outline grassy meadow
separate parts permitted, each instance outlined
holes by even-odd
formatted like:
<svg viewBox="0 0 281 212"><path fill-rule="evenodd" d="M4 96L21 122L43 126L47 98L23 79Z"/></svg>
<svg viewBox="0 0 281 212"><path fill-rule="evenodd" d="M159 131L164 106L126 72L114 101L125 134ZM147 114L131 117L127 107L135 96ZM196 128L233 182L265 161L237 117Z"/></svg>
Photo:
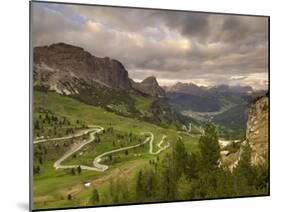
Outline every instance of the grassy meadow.
<svg viewBox="0 0 281 212"><path fill-rule="evenodd" d="M128 188L134 186L134 180L129 180L136 177L138 170L151 165L154 161L159 160L171 149L169 148L158 155L152 155L148 153L149 145L148 143L142 146L126 151L122 151L106 156L102 159L102 163L109 165L109 169L103 172L83 170L80 172L53 168L54 162L70 149L74 141L72 138L60 141L51 141L34 145L34 166L35 166L33 186L34 209L72 207L78 206L93 205L93 203L90 199L93 188L98 190L100 199L97 204L104 205L114 203L109 194L109 189L113 189L112 180L119 180L126 179ZM165 134L167 136L166 142L172 143L178 139L178 135L176 129L167 129L136 119L117 115L102 108L85 104L79 101L69 97L63 96L53 92L46 92L34 91L34 122L47 127L47 132L41 132L39 126L34 137L39 137L43 135L50 138L63 136L96 125L101 126L105 129L105 133L97 135L98 141L93 142L85 146L62 163L69 164L91 165L94 158L98 155L110 150L137 144L143 142L146 137L141 133L150 132L154 133L154 149L157 150L157 145ZM198 148L198 138L193 138L186 135L181 135L185 147L188 152L196 152ZM146 99L142 97L134 96L136 100L136 106L145 114L153 99ZM91 188L84 186L84 182L91 182Z"/></svg>

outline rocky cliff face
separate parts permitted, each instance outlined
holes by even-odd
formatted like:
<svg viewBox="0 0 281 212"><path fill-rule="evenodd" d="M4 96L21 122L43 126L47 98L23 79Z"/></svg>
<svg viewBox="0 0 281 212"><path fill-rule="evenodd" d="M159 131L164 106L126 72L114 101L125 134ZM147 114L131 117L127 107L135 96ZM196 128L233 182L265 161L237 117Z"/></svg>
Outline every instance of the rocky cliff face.
<svg viewBox="0 0 281 212"><path fill-rule="evenodd" d="M231 170L238 165L242 153L243 153L245 145L249 143L251 150L251 161L253 165L261 164L268 161L268 119L268 96L263 96L251 104L248 115L248 119L246 129L246 140L239 140L229 141L221 147L222 164L230 168ZM220 145L221 143L224 141L220 141Z"/></svg>
<svg viewBox="0 0 281 212"><path fill-rule="evenodd" d="M148 77L141 82L139 83L133 81L131 82L132 86L134 89L139 91L143 93L148 95L157 97L161 97L165 95L165 93L164 89L160 87L155 77L153 76L149 76L151 77Z"/></svg>
<svg viewBox="0 0 281 212"><path fill-rule="evenodd" d="M49 46L37 47L34 48L34 85L44 86L59 93L68 95L77 93L79 92L77 88L81 80L89 84L96 82L111 88L126 89L130 89L131 85L128 73L122 64L118 61L107 57L103 58L99 58L92 55L88 52L79 47L74 46L62 43L54 44Z"/></svg>
<svg viewBox="0 0 281 212"><path fill-rule="evenodd" d="M268 97L263 97L259 99L254 103L252 105L249 112L247 124L246 138L248 139L250 146L252 150L252 163L255 164L259 164L264 162L268 160L268 109L269 111L268 104Z"/></svg>

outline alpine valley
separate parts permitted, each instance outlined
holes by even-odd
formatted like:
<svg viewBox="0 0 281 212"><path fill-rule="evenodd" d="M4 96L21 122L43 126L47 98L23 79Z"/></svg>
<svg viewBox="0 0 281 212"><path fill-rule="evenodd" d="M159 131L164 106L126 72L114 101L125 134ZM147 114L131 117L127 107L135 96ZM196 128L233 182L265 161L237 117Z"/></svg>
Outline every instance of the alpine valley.
<svg viewBox="0 0 281 212"><path fill-rule="evenodd" d="M94 56L82 48L64 43L57 43L47 46L33 47L33 161L33 208L38 209L119 204L162 201L186 200L268 194L268 118L269 110L267 90L255 90L249 86L241 86L219 85L206 87L190 83L178 82L171 86L160 86L155 76L147 76L139 83L130 78L128 72L121 61L107 57L102 58Z"/></svg>

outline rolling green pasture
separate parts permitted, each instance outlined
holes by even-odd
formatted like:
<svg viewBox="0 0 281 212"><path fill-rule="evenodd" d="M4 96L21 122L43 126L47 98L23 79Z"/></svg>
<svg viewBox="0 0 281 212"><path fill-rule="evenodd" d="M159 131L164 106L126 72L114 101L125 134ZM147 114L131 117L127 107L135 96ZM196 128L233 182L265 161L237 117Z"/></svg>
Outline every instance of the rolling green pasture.
<svg viewBox="0 0 281 212"><path fill-rule="evenodd" d="M103 162L111 167L104 172L100 172L83 170L79 173L72 174L65 170L60 169L56 170L53 165L63 152L68 150L68 144L55 153L54 143L41 143L41 149L47 149L43 158L43 162L40 166L40 173L34 175L33 184L34 209L70 207L89 205L89 198L93 187L99 190L101 198L100 204L110 204L110 200L104 203L105 196L111 179L127 178L127 185L130 185L130 180L140 168L149 165L149 161L154 159L158 156L148 154L148 143L144 146L128 150L127 155L124 151L112 154L113 161L109 161L108 157L102 158ZM79 151L75 153L76 156L70 158L63 163L68 164L76 164L91 165L94 157L106 151L136 144L142 142L145 138L142 133L151 132L155 135L154 149L158 149L157 145L160 141L163 135L167 136L166 140L171 143L178 138L177 130L171 129L165 129L150 123L131 118L120 116L98 107L85 104L74 99L51 92L46 92L34 91L34 114L35 122L41 108L52 112L55 116L64 117L71 123L76 123L78 119L88 126L99 125L105 129L105 133L98 135L100 142L93 142L85 146ZM191 152L197 150L197 142L198 138L192 138L186 135L181 135L184 144L187 150ZM144 99L147 97L139 97L136 104L141 110L146 111L148 106L154 99ZM85 182L92 182L91 188L86 188L84 185ZM34 144L34 149L38 149L38 144ZM111 127L114 133L107 132ZM71 194L71 200L68 200L68 194ZM39 164L38 159L33 163ZM159 157L165 156L161 153Z"/></svg>

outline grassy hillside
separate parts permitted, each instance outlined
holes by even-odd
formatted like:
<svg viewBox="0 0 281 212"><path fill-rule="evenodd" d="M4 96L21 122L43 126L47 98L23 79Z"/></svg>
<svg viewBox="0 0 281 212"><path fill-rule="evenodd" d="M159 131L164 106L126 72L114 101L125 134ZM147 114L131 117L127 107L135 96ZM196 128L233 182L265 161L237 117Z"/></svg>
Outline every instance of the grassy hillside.
<svg viewBox="0 0 281 212"><path fill-rule="evenodd" d="M106 111L114 113L121 116L147 121L166 128L173 126L179 128L186 122L186 118L179 113L176 112L170 105L168 101L160 100L154 97L146 95L142 95L132 90L126 90L114 89L95 83L90 85L81 80L81 86L79 89L79 93L72 94L69 96L75 99L86 104L91 105L102 108ZM43 92L47 92L47 89L43 87L35 86L35 91Z"/></svg>
<svg viewBox="0 0 281 212"><path fill-rule="evenodd" d="M154 97L146 96L137 95L132 93L129 95L135 100L135 104L136 108L140 111L142 115L146 116L150 116L151 114L149 110L151 105L155 99Z"/></svg>
<svg viewBox="0 0 281 212"><path fill-rule="evenodd" d="M156 161L157 156L148 154L148 144L138 149L130 150L127 153L123 151L112 155L111 159L108 157L103 158L104 162L111 167L104 172L100 172L83 170L80 174L76 169L75 173L65 170L60 169L56 170L53 166L54 162L65 152L70 148L73 142L72 140L67 140L58 142L49 142L38 144L34 144L34 149L36 153L34 157L34 182L33 186L34 204L34 208L70 207L79 205L81 206L90 204L88 195L92 192L92 188L86 188L83 184L86 182L90 182L99 190L101 197L108 186L111 179L122 179L125 175L127 179L134 176L137 170L148 165L150 160L155 159ZM74 157L70 158L63 163L70 164L77 162L87 165L94 159L95 154L100 154L106 151L130 144L134 144L143 139L142 132L152 132L155 137L155 142L154 147L160 141L163 135L167 135L167 141L173 143L178 137L177 131L173 129L165 129L153 124L143 121L128 117L120 116L114 113L107 111L101 107L89 105L69 97L59 95L53 92L46 92L34 91L34 123L39 120L42 109L46 111L61 120L66 119L68 123L73 123L73 129L76 130L75 126L78 120L86 126L91 125L99 125L105 128L105 131L112 128L114 133L107 133L99 136L99 142L90 144L77 153ZM197 138L193 138L184 135L182 140L188 152L197 151ZM146 99L138 99L138 107L145 109L150 104L149 101L145 102ZM51 130L49 137L56 137ZM66 127L65 126L62 121L62 128ZM50 122L50 126L56 125ZM158 157L163 157L161 153Z"/></svg>
<svg viewBox="0 0 281 212"><path fill-rule="evenodd" d="M214 117L212 121L225 127L232 129L246 129L247 115L248 106L244 104L242 105L238 105L222 113L215 116Z"/></svg>

